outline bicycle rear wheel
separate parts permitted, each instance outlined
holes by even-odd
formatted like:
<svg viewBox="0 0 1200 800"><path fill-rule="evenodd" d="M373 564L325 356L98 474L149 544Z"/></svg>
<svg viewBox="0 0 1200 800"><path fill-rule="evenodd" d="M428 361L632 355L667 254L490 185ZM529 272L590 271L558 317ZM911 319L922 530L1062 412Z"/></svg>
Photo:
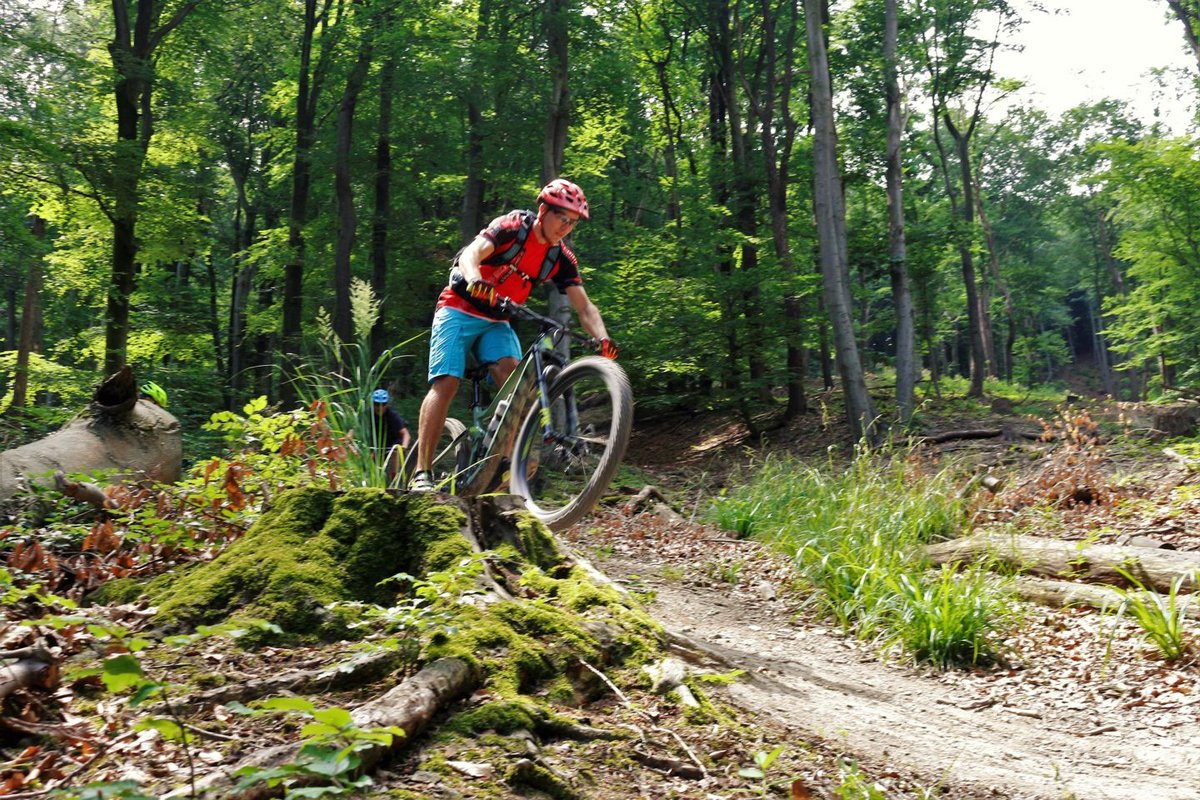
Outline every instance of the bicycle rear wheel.
<svg viewBox="0 0 1200 800"><path fill-rule="evenodd" d="M535 406L523 421L514 444L510 483L513 492L523 497L529 510L553 531L561 531L577 522L595 506L615 475L628 443L632 424L633 400L628 378L622 368L611 360L590 356L574 361L559 373L549 388L551 427L549 435L545 432L540 405Z"/></svg>

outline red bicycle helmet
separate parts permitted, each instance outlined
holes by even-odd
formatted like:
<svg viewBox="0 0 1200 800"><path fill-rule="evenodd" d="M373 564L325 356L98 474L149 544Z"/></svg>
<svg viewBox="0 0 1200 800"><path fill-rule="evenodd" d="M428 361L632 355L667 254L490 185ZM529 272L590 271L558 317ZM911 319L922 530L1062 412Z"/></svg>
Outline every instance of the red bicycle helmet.
<svg viewBox="0 0 1200 800"><path fill-rule="evenodd" d="M579 186L565 179L557 178L548 183L539 193L538 200L546 204L577 212L583 220L589 220L589 207L583 191Z"/></svg>

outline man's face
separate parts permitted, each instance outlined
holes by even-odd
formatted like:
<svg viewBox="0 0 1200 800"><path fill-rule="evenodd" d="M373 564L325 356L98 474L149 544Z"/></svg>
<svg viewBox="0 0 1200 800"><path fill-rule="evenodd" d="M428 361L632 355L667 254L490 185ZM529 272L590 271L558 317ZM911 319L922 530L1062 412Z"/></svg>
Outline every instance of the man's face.
<svg viewBox="0 0 1200 800"><path fill-rule="evenodd" d="M543 234L551 246L557 245L573 229L580 219L580 215L575 212L543 204L541 220Z"/></svg>
<svg viewBox="0 0 1200 800"><path fill-rule="evenodd" d="M387 403L374 403L373 405L374 413L377 415L382 415L387 407Z"/></svg>

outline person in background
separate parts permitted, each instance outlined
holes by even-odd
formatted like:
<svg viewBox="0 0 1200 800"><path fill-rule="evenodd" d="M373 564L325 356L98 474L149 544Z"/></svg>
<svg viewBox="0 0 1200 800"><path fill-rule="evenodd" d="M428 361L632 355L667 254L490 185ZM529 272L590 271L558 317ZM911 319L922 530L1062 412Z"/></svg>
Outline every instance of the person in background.
<svg viewBox="0 0 1200 800"><path fill-rule="evenodd" d="M417 463L409 488L415 491L433 491L432 460L449 408L464 375L467 353L472 352L480 363L490 365L491 377L496 386L501 386L516 367L522 352L519 340L498 305L501 297L523 305L535 286L550 281L565 294L586 332L600 342L600 354L616 360L619 348L609 337L602 316L583 288L575 253L562 241L580 221L589 219L589 206L581 188L569 181L558 177L539 191L537 211L515 210L494 220L457 254L448 285L439 296L431 332L428 380L430 388L420 408Z"/></svg>
<svg viewBox="0 0 1200 800"><path fill-rule="evenodd" d="M146 399L165 409L168 402L166 392L161 386L154 382L147 382L140 387L140 391L143 399Z"/></svg>
<svg viewBox="0 0 1200 800"><path fill-rule="evenodd" d="M379 388L372 393L372 403L376 427L374 442L382 443L385 450L385 463L387 479L389 486L395 479L399 470L401 451L406 450L411 442L411 435L407 423L390 405L391 394L387 389Z"/></svg>

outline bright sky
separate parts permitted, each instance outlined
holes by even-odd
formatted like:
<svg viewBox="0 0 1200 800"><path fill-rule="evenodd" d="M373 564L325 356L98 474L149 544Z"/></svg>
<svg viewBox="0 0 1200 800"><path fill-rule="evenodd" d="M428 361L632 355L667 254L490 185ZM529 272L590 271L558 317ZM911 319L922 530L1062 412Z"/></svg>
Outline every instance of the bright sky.
<svg viewBox="0 0 1200 800"><path fill-rule="evenodd" d="M1192 123L1195 90L1184 84L1181 90L1158 88L1149 73L1152 68L1165 67L1185 70L1190 77L1196 75L1197 63L1186 46L1181 22L1170 16L1166 0L1042 0L1046 6L1063 10L1059 15L1029 11L1031 0L1014 0L1027 22L1017 37L1025 47L1024 53L1003 52L997 55L998 74L1027 80L1023 93L1032 104L1056 116L1079 103L1109 97L1130 101L1136 113L1149 124L1156 108L1175 134L1183 134ZM1167 86L1174 87L1180 84L1179 78L1172 76Z"/></svg>

